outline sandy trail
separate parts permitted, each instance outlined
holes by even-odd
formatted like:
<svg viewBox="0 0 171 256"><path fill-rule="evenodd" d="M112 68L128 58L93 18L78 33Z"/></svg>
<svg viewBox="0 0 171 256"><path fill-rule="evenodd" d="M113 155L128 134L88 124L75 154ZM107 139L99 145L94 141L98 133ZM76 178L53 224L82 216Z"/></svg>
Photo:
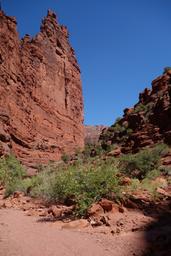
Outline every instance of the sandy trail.
<svg viewBox="0 0 171 256"><path fill-rule="evenodd" d="M84 231L74 230L61 230L56 223L44 222L37 222L38 218L25 216L23 211L11 209L2 209L0 212L0 256L117 256L140 255L145 246L144 236L143 232L139 232L138 234L132 233L123 234L118 236L90 233Z"/></svg>

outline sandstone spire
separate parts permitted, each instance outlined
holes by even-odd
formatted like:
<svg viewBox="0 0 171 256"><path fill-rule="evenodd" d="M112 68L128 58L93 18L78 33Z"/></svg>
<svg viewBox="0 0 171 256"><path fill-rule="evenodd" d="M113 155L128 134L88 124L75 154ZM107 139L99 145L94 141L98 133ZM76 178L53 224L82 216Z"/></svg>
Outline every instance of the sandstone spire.
<svg viewBox="0 0 171 256"><path fill-rule="evenodd" d="M27 166L34 166L38 163L46 163L50 160L58 160L63 153L73 153L76 148L82 148L84 144L83 127L83 108L82 87L80 77L80 70L73 50L68 39L68 32L66 27L59 25L56 18L56 14L49 10L47 15L42 22L40 32L32 39L28 34L20 41L16 28L16 19L6 16L1 10L0 15L0 116L0 155L12 152Z"/></svg>

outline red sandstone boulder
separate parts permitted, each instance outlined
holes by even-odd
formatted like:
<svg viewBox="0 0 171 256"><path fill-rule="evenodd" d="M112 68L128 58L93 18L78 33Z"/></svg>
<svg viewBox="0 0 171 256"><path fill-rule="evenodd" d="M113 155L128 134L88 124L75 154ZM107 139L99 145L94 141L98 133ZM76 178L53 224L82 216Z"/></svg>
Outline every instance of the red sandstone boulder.
<svg viewBox="0 0 171 256"><path fill-rule="evenodd" d="M119 147L111 151L106 155L110 156L117 157L121 155L121 147L120 149Z"/></svg>
<svg viewBox="0 0 171 256"><path fill-rule="evenodd" d="M101 199L101 202L100 200L99 205L103 208L104 212L108 212L112 210L113 206L114 203L111 201L107 199Z"/></svg>
<svg viewBox="0 0 171 256"><path fill-rule="evenodd" d="M96 203L92 204L90 208L88 210L88 215L91 216L98 216L103 214L104 212L104 211L101 205Z"/></svg>
<svg viewBox="0 0 171 256"><path fill-rule="evenodd" d="M130 185L132 181L131 182L131 178L127 177L123 177L121 180L120 184L126 186L126 185Z"/></svg>
<svg viewBox="0 0 171 256"><path fill-rule="evenodd" d="M88 220L84 219L78 219L80 220L76 220L66 223L65 222L62 226L62 229L81 229L85 228L89 226L89 224Z"/></svg>
<svg viewBox="0 0 171 256"><path fill-rule="evenodd" d="M57 208L59 207L52 205L54 206L52 206L48 209L48 213L53 215L55 218L58 218L62 216L62 209L61 208Z"/></svg>

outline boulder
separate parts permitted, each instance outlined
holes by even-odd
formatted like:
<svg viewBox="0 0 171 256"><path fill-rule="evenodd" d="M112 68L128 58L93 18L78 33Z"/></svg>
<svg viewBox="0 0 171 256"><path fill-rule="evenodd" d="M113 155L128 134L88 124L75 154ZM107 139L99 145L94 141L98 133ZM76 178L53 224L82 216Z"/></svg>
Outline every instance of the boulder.
<svg viewBox="0 0 171 256"><path fill-rule="evenodd" d="M54 205L52 206L48 209L48 213L53 215L53 217L57 218L61 217L63 212L62 209L57 207L57 206Z"/></svg>
<svg viewBox="0 0 171 256"><path fill-rule="evenodd" d="M110 156L117 157L121 155L121 148L117 148L111 151L106 155Z"/></svg>
<svg viewBox="0 0 171 256"><path fill-rule="evenodd" d="M62 224L62 229L81 229L85 228L89 226L89 224L88 220L84 219L79 219L81 220L77 220Z"/></svg>
<svg viewBox="0 0 171 256"><path fill-rule="evenodd" d="M107 199L101 199L101 201L99 201L99 205L103 208L104 212L108 212L111 211L114 203L111 201Z"/></svg>
<svg viewBox="0 0 171 256"><path fill-rule="evenodd" d="M98 216L103 214L104 212L104 211L101 205L97 203L92 204L91 206L88 210L88 215L91 216Z"/></svg>

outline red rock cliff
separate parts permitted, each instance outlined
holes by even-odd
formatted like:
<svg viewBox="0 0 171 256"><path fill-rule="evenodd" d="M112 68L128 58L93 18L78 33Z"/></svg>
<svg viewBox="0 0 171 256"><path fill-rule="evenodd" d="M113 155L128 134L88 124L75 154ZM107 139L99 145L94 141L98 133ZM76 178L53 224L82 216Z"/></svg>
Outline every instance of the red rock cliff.
<svg viewBox="0 0 171 256"><path fill-rule="evenodd" d="M16 28L16 18L8 17L0 10L0 154L2 155L11 151L27 166L33 166L37 163L46 163L50 160L58 160L63 153L73 153L76 148L82 148L84 144L83 110L82 87L80 77L80 70L73 50L68 41L68 32L66 27L59 25L56 19L56 15L50 11L42 22L40 32L33 39L28 34L20 41Z"/></svg>
<svg viewBox="0 0 171 256"><path fill-rule="evenodd" d="M107 127L102 125L97 125L93 126L89 125L85 125L84 130L85 140L84 138L85 144L95 145L99 143L99 139L100 135L101 134L103 129L107 129Z"/></svg>
<svg viewBox="0 0 171 256"><path fill-rule="evenodd" d="M151 146L156 143L160 143L164 142L171 146L171 68L166 68L164 74L159 77L152 82L152 89L145 89L139 96L139 102L132 108L124 110L124 116L108 129L104 130L100 137L101 142L105 145L109 145L117 143L121 146L121 151L124 153L133 152L137 152L138 150L147 146Z"/></svg>

